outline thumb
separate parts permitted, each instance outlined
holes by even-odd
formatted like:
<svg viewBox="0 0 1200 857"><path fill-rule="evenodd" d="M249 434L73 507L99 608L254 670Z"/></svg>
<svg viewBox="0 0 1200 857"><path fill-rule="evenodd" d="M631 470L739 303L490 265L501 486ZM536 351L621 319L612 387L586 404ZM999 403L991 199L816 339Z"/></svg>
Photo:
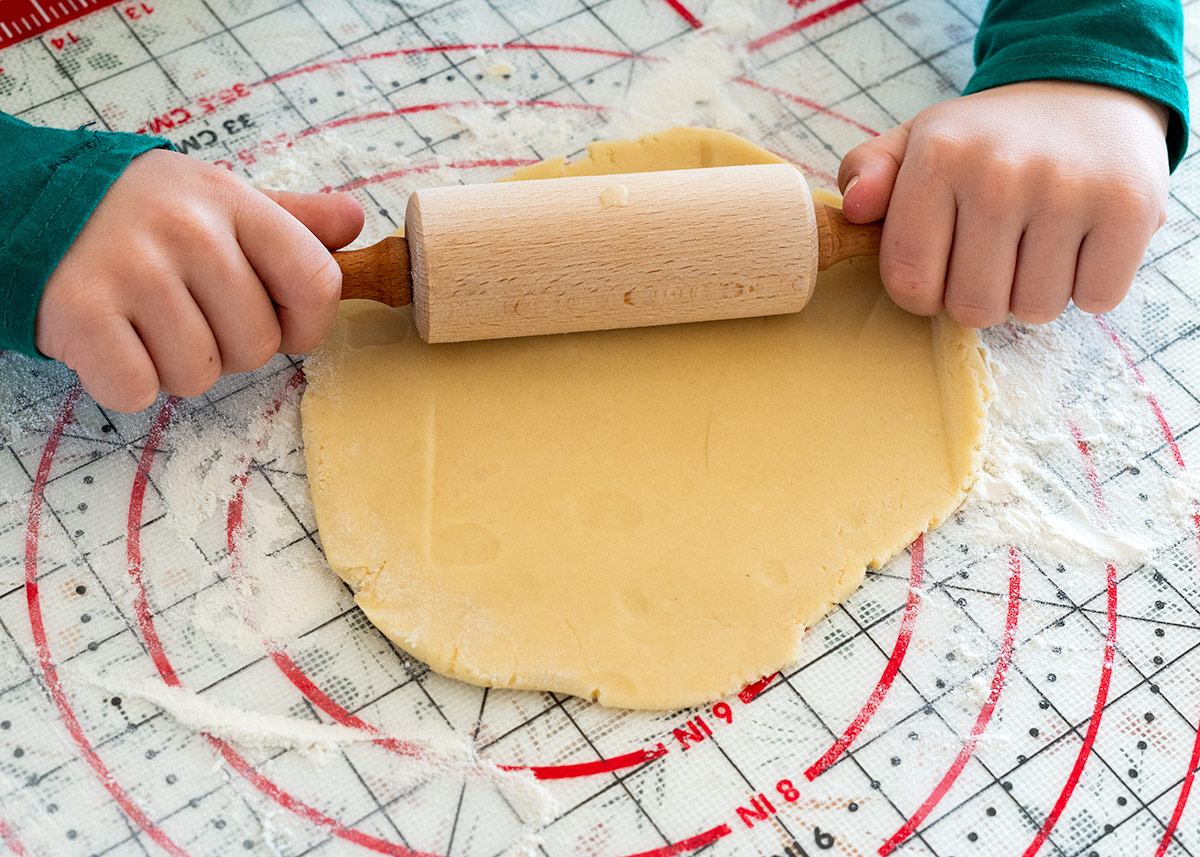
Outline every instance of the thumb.
<svg viewBox="0 0 1200 857"><path fill-rule="evenodd" d="M362 207L357 200L346 194L326 194L314 193L308 194L264 189L260 191L285 209L305 226L329 249L339 249L352 241L359 235L364 223L364 215Z"/></svg>
<svg viewBox="0 0 1200 857"><path fill-rule="evenodd" d="M886 214L896 178L903 160L912 124L911 120L857 146L844 157L839 168L838 183L843 195L843 212L851 222L866 223L882 219Z"/></svg>

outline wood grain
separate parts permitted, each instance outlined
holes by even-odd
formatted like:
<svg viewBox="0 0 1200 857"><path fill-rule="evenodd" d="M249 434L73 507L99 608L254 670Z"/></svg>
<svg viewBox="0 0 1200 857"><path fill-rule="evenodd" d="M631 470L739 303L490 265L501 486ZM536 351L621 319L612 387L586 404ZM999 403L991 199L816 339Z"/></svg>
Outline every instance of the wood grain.
<svg viewBox="0 0 1200 857"><path fill-rule="evenodd" d="M430 343L632 327L795 312L808 303L817 270L817 233L811 197L800 173L788 164L769 164L422 189L409 198L405 231L411 252L415 319L420 336Z"/></svg>
<svg viewBox="0 0 1200 857"><path fill-rule="evenodd" d="M408 245L404 237L390 236L375 244L358 250L334 252L334 257L342 271L342 299L364 299L378 301L393 307L401 306L412 302L412 289Z"/></svg>

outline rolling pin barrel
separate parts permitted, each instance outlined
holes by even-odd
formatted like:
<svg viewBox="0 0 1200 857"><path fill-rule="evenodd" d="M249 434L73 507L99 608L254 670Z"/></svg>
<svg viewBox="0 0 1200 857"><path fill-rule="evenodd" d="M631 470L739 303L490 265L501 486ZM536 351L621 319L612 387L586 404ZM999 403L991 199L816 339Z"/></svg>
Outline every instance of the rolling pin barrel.
<svg viewBox="0 0 1200 857"><path fill-rule="evenodd" d="M654 325L795 312L806 306L814 287L819 260L817 214L801 174L789 164L773 164L432 188L415 192L409 199L405 228L412 265L414 315L419 334L428 342L447 342Z"/></svg>

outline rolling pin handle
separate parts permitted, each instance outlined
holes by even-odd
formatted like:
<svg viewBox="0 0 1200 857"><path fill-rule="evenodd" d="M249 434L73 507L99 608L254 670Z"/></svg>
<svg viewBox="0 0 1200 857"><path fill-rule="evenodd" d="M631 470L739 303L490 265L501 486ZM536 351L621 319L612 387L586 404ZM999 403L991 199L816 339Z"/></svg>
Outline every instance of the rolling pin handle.
<svg viewBox="0 0 1200 857"><path fill-rule="evenodd" d="M883 220L865 224L857 224L850 222L839 208L818 203L814 205L819 249L818 270L824 270L841 261L854 257L878 255L883 226Z"/></svg>
<svg viewBox="0 0 1200 857"><path fill-rule="evenodd" d="M336 252L332 254L342 271L342 299L365 299L377 301L393 307L405 305L412 302L412 289L407 241L402 237L390 236L370 246L357 250Z"/></svg>

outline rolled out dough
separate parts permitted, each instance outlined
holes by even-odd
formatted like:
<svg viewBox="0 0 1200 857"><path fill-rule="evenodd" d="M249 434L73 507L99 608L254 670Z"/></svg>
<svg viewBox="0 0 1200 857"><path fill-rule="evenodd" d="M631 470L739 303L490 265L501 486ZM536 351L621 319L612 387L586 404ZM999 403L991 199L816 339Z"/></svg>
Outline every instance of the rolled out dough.
<svg viewBox="0 0 1200 857"><path fill-rule="evenodd" d="M555 690L629 708L675 708L718 698L795 660L804 630L857 588L868 566L878 566L955 509L976 476L991 386L976 333L943 317L927 319L900 312L883 293L874 260L859 260L822 273L811 305L798 315L635 330L430 346L417 339L409 311L360 301L343 305L334 329L310 361L302 411L310 483L325 553L369 619L397 644L445 675L484 685ZM517 171L516 179L778 161L776 157L730 133L677 128L636 141L596 143L580 162L549 161Z"/></svg>

